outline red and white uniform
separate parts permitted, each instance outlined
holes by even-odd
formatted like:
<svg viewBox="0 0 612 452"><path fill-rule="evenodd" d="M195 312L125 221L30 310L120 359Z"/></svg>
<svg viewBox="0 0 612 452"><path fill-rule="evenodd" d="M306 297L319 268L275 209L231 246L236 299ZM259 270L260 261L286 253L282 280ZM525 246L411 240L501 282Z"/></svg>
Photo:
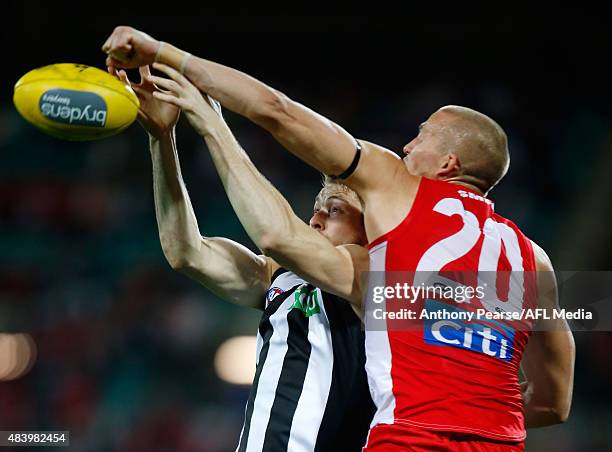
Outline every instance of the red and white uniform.
<svg viewBox="0 0 612 452"><path fill-rule="evenodd" d="M406 449L401 439L402 431L449 432L494 442L522 442L525 437L523 406L518 378L521 357L530 333L531 321L443 320L383 320L383 328L372 319L372 302L368 299L366 307L366 367L372 397L377 407L367 448L373 448L373 439L382 448ZM427 273L444 276L441 281L459 281L463 287L485 285L483 298L474 297L463 303L424 297L409 306L386 299L387 311L397 310L397 306L410 307L414 312L433 311L443 306L454 312L485 310L489 312L516 312L533 307L536 299L534 254L531 243L513 223L495 213L493 202L458 184L422 178L412 209L399 226L369 244L371 272L386 272L383 277L387 286L406 280L415 286Z"/></svg>

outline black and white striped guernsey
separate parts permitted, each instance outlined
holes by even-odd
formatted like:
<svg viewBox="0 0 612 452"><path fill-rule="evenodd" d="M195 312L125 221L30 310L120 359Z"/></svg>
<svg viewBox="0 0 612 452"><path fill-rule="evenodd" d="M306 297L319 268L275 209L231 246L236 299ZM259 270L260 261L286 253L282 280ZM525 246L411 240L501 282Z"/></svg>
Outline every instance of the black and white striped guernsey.
<svg viewBox="0 0 612 452"><path fill-rule="evenodd" d="M265 451L278 452L335 451L360 451L364 444L374 411L368 387L365 366L364 335L360 320L346 301L312 286L295 274L281 269L274 274L265 302L266 306L259 326L257 338L257 362L256 373L245 411L245 420L237 452Z"/></svg>

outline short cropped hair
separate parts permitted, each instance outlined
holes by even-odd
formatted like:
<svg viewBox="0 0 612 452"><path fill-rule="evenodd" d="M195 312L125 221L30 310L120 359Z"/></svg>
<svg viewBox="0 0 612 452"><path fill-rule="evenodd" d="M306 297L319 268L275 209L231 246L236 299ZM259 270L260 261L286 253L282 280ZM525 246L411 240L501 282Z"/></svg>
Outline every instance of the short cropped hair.
<svg viewBox="0 0 612 452"><path fill-rule="evenodd" d="M501 126L491 118L475 110L465 107L450 105L439 110L452 115L452 119L447 130L450 134L447 151L456 153L461 163L463 179L479 188L485 194L500 181L507 172L510 160L507 137Z"/></svg>

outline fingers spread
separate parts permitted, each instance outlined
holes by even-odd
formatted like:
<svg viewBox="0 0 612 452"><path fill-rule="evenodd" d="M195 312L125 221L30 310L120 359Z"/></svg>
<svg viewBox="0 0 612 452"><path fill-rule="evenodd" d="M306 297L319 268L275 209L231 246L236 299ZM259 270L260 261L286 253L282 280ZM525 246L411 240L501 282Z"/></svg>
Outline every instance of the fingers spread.
<svg viewBox="0 0 612 452"><path fill-rule="evenodd" d="M164 102L166 102L181 108L183 107L183 103L180 98L174 96L170 94L163 93L158 91L153 92L154 97Z"/></svg>
<svg viewBox="0 0 612 452"><path fill-rule="evenodd" d="M172 79L183 86L185 86L185 83L189 83L187 79L181 74L176 70L169 66L161 63L153 63L153 67L169 76Z"/></svg>
<svg viewBox="0 0 612 452"><path fill-rule="evenodd" d="M179 85L173 80L155 76L150 75L146 77L147 81L154 84L159 87L171 91L177 95L179 95L182 91Z"/></svg>
<svg viewBox="0 0 612 452"><path fill-rule="evenodd" d="M140 102L142 106L144 102L148 101L148 98L151 94L151 92L146 90L142 88L137 85L133 85L132 88Z"/></svg>
<svg viewBox="0 0 612 452"><path fill-rule="evenodd" d="M139 67L139 73L141 77L141 82L139 83L143 83L147 77L151 75L150 68L147 64L146 66L143 66Z"/></svg>
<svg viewBox="0 0 612 452"><path fill-rule="evenodd" d="M121 70L117 72L117 74L120 80L129 86L131 86L131 84L126 72L124 71L126 70Z"/></svg>

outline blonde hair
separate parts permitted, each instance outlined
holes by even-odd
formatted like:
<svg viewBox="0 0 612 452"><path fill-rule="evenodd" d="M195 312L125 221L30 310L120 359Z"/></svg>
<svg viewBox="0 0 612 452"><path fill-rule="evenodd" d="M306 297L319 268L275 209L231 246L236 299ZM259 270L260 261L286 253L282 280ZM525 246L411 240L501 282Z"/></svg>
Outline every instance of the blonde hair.
<svg viewBox="0 0 612 452"><path fill-rule="evenodd" d="M315 206L324 204L326 200L332 197L337 197L348 202L356 207L359 207L363 213L364 207L364 203L357 193L342 182L341 179L326 175L324 175L322 179L322 188L317 195L315 199Z"/></svg>

